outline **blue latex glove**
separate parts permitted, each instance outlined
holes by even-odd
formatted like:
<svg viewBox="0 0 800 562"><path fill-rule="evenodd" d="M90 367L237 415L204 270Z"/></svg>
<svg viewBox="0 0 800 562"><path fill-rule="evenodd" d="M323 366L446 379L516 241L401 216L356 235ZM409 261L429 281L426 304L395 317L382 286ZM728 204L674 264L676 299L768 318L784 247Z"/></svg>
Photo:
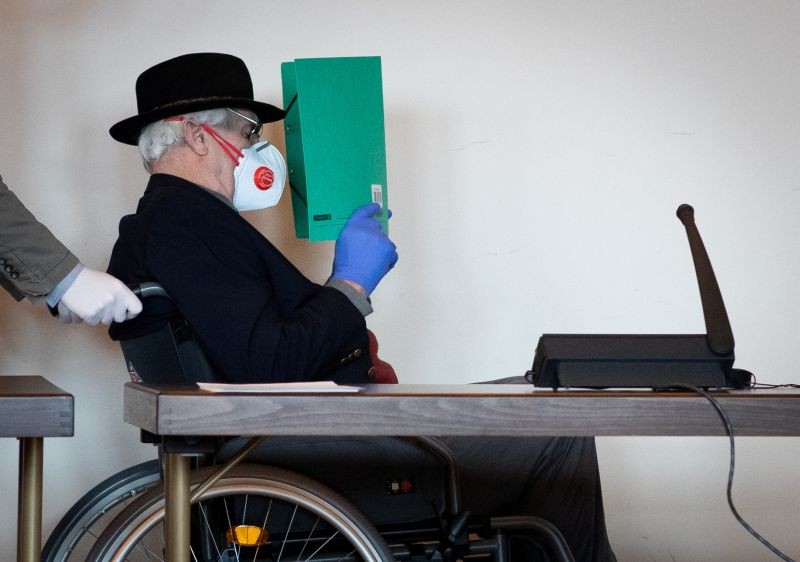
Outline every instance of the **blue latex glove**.
<svg viewBox="0 0 800 562"><path fill-rule="evenodd" d="M372 203L355 210L336 240L332 279L340 279L350 281L363 287L367 294L371 294L379 282L395 264L398 258L396 247L382 230L380 222L374 217L381 212L380 204ZM391 211L387 214L391 218Z"/></svg>

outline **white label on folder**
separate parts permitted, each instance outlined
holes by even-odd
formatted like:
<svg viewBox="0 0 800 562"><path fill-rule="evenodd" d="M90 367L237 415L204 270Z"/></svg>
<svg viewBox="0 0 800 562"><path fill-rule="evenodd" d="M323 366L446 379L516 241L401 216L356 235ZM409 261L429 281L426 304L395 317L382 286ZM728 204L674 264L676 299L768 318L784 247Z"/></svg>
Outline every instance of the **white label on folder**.
<svg viewBox="0 0 800 562"><path fill-rule="evenodd" d="M383 189L381 184L371 184L372 196L372 203L378 203L382 208L383 198L382 193Z"/></svg>

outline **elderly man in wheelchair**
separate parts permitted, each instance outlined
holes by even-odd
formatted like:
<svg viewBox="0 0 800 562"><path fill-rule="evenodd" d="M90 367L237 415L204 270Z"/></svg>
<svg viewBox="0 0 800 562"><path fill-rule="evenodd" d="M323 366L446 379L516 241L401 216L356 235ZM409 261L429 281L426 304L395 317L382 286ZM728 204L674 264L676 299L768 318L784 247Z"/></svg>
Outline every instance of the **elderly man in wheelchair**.
<svg viewBox="0 0 800 562"><path fill-rule="evenodd" d="M322 287L308 280L238 212L276 205L285 181L286 167L278 150L260 137L262 123L282 119L283 110L254 100L250 75L242 61L230 55L202 53L180 56L147 69L136 81L138 114L114 125L109 133L121 143L137 145L151 178L134 214L123 217L108 271L131 286L157 281L161 288L143 291L145 310L136 320L111 326L111 337L122 342L132 379L152 383L193 383L203 379L230 382L270 382L330 380L340 383L396 382L392 370L375 355L377 346L364 320L372 309L369 295L397 260L396 249L373 217L383 211L376 204L355 211L336 242L332 278ZM247 462L281 468L252 468L253 491L267 481L290 487L294 493L250 493L247 486L221 491L196 509L197 530L192 534L192 554L198 560L425 560L615 560L606 535L594 440L587 438L458 438L437 439L273 438L248 453ZM242 444L235 439L214 450L208 463L236 455ZM117 523L118 544L135 527ZM340 528L332 511L355 523ZM303 499L310 496L326 498L321 508ZM158 548L138 546L150 556ZM135 546L126 559L134 560Z"/></svg>

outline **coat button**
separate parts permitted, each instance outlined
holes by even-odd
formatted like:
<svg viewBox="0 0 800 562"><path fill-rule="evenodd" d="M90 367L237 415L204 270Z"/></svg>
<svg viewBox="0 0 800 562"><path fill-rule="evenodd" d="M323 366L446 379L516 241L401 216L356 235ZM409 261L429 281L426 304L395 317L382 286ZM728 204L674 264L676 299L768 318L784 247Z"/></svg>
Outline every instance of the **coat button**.
<svg viewBox="0 0 800 562"><path fill-rule="evenodd" d="M368 370L367 375L369 379L370 380L374 380L376 368L373 366Z"/></svg>
<svg viewBox="0 0 800 562"><path fill-rule="evenodd" d="M18 274L16 271L14 271L10 273L10 277L13 279L17 279L19 275Z"/></svg>
<svg viewBox="0 0 800 562"><path fill-rule="evenodd" d="M363 350L359 348L358 347L355 351L354 349L353 356L356 358L358 358L362 356L363 352Z"/></svg>
<svg viewBox="0 0 800 562"><path fill-rule="evenodd" d="M7 264L4 266L4 270L9 273L13 270L12 266Z"/></svg>
<svg viewBox="0 0 800 562"><path fill-rule="evenodd" d="M0 258L0 266L2 266L6 264L6 259L1 257Z"/></svg>

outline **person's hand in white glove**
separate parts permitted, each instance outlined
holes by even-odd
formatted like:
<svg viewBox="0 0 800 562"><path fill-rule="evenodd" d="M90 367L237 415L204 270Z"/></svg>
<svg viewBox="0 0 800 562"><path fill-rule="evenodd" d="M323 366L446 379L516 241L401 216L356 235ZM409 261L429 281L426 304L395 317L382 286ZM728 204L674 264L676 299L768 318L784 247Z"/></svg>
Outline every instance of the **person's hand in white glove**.
<svg viewBox="0 0 800 562"><path fill-rule="evenodd" d="M58 305L59 318L65 323L79 322L84 321L91 326L100 323L109 324L113 321L120 322L133 318L141 312L142 305L138 298L119 280L108 274L87 268L83 268L67 291L63 295Z"/></svg>

